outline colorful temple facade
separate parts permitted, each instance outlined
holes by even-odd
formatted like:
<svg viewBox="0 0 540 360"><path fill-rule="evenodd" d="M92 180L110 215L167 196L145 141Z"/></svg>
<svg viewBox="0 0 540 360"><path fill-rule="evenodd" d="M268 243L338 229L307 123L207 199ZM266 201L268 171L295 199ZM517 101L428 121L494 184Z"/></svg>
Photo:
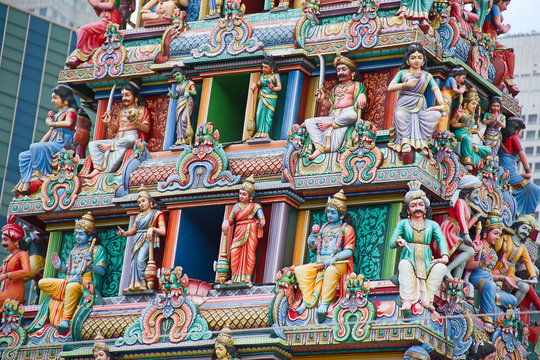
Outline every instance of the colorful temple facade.
<svg viewBox="0 0 540 360"><path fill-rule="evenodd" d="M9 207L10 221L2 230L2 244L11 252L2 268L0 345L4 359L101 359L99 352L118 359L429 359L463 359L479 348L478 341L493 343L497 359L537 359L539 328L530 322L529 314L540 302L534 289L538 275L536 225L531 217L539 201L540 189L530 182L530 168L518 141L523 129L513 76L513 53L499 43L496 36L509 30L501 15L509 1L481 2L474 10L460 1L244 0L148 1L135 17L130 1L94 0L101 21L79 28L77 48L68 58L54 89L45 138L20 155L21 178ZM78 109L73 94L98 115L95 125Z"/></svg>

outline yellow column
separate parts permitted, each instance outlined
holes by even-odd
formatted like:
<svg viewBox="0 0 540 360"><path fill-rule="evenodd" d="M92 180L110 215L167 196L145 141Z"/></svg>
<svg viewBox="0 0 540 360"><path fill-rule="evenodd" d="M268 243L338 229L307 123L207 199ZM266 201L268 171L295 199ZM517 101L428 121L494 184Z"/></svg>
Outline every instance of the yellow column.
<svg viewBox="0 0 540 360"><path fill-rule="evenodd" d="M248 95L247 99L245 115L243 131L243 136L242 140L246 140L250 137L247 130L248 126L248 122L252 116L255 122L256 120L256 113L257 101L258 89L254 92L248 89ZM251 73L249 86L254 83L258 82L260 78L260 72Z"/></svg>
<svg viewBox="0 0 540 360"><path fill-rule="evenodd" d="M198 128L200 124L205 123L207 119L210 98L212 87L213 78L204 78L202 84L201 99L199 109L197 128Z"/></svg>
<svg viewBox="0 0 540 360"><path fill-rule="evenodd" d="M310 229L308 229L310 221L310 210L303 210L298 212L298 221L296 230L294 250L292 263L296 266L304 264L307 237L309 234Z"/></svg>

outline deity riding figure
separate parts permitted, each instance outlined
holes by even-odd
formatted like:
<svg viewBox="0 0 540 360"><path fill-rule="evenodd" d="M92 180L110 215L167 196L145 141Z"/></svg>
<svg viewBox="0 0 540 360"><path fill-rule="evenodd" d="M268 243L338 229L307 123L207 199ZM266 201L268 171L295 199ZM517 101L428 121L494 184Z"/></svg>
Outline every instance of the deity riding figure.
<svg viewBox="0 0 540 360"><path fill-rule="evenodd" d="M351 225L352 217L347 211L346 198L344 192L341 190L328 200L325 212L327 221L321 228L317 224L312 227L312 233L308 236L307 243L309 250L316 251L317 263L310 263L295 267L295 273L302 295L303 301L296 311L299 315L307 309L318 306L316 311L319 322L326 320L328 308L335 297L338 283L343 275L353 271L353 256L355 244L355 231Z"/></svg>
<svg viewBox="0 0 540 360"><path fill-rule="evenodd" d="M3 305L6 299L16 300L22 305L25 298L25 287L24 278L31 274L30 262L29 257L27 252L19 249L19 241L23 239L24 235L24 231L21 226L15 223L15 217L11 214L8 218L8 224L1 228L2 245L9 253L4 259L0 269L0 311L2 311Z"/></svg>
<svg viewBox="0 0 540 360"><path fill-rule="evenodd" d="M500 97L494 95L491 99L488 106L489 112L486 112L482 121L482 122L486 127L484 134L484 145L489 146L491 150L491 156L498 165L498 152L500 147L502 135L500 130L506 127L506 117L501 113L502 101Z"/></svg>
<svg viewBox="0 0 540 360"><path fill-rule="evenodd" d="M191 127L191 117L193 112L194 102L193 97L197 94L194 82L186 77L182 69L175 64L172 69L172 73L177 82L176 89L176 95L173 95L172 91L169 90L168 96L177 100L176 107L176 140L175 145L192 145L193 130Z"/></svg>
<svg viewBox="0 0 540 360"><path fill-rule="evenodd" d="M357 64L349 58L342 56L337 56L334 60L334 66L336 70L339 83L331 90L329 100L324 100L324 90L319 89L315 92L316 100L327 108L333 108L330 116L310 118L305 120L305 126L316 150L307 158L312 160L324 153L337 152L341 147L348 128L355 125L360 116L360 111L365 107L367 100L364 85L359 81L358 76Z"/></svg>
<svg viewBox="0 0 540 360"><path fill-rule="evenodd" d="M119 227L118 235L125 237L128 236L133 236L133 245L131 259L130 274L130 282L129 287L123 291L148 290L145 278L145 269L149 260L154 260L153 253L153 248L159 248L160 244L160 236L166 236L165 217L164 213L160 211L155 201L147 190L140 190L137 196L137 203L139 207L139 213L136 217L134 226L130 229L126 231Z"/></svg>
<svg viewBox="0 0 540 360"><path fill-rule="evenodd" d="M239 360L238 352L233 342L230 329L224 328L220 334L216 338L214 346L214 351L212 355L212 360Z"/></svg>
<svg viewBox="0 0 540 360"><path fill-rule="evenodd" d="M149 0L143 7L140 11L142 23L149 21L163 19L172 19L175 10L180 8L180 7L184 8L188 6L188 0Z"/></svg>
<svg viewBox="0 0 540 360"><path fill-rule="evenodd" d="M502 222L499 214L490 213L483 226L481 235L482 237L482 247L473 259L467 263L466 269L472 271L469 280L479 293L479 303L481 312L491 315L484 319L489 322L496 319L497 315L509 306L514 307L516 304L516 298L512 295L497 288L496 281L502 281L504 285L515 289L517 286L511 277L502 275L497 271L492 272L498 260L497 253L493 247L499 240L501 233Z"/></svg>
<svg viewBox="0 0 540 360"><path fill-rule="evenodd" d="M460 107L462 102L462 97L464 93L467 89L464 83L466 77L466 73L465 68L459 67L454 69L453 69L443 85L441 93L445 104L447 108L441 113L441 118L435 130L436 131L441 131L448 130L448 123L450 116L452 112L452 105L453 99L459 96L460 99L459 104Z"/></svg>
<svg viewBox="0 0 540 360"><path fill-rule="evenodd" d="M408 185L410 189L405 195L405 205L401 215L402 220L397 223L390 241L390 248L402 247L401 257L398 267L399 292L402 304L401 310L410 310L415 303L419 303L434 312L433 302L435 294L439 288L447 269L445 264L449 262L448 247L440 226L434 221L430 220L431 214L430 202L425 193L420 188L421 184L417 181L409 181ZM441 257L432 259L431 245L433 241L437 242Z"/></svg>
<svg viewBox="0 0 540 360"><path fill-rule="evenodd" d="M474 135L479 137L483 142L484 138L480 132L480 124L476 114L480 99L475 88L471 88L467 93L464 99L463 106L456 110L450 122L450 127L460 145L460 161L469 172L476 168L483 157L491 153L491 147L474 143Z"/></svg>
<svg viewBox="0 0 540 360"><path fill-rule="evenodd" d="M60 84L52 90L52 96L51 103L59 110L55 115L51 110L45 121L49 129L39 143L34 143L30 145L30 149L19 154L19 163L21 179L13 191L16 193L25 194L29 194L30 188L30 182L35 171L39 171L43 175L48 175L52 173L52 166L51 166L53 155L59 151L68 143L73 143L76 116L78 107L71 88L68 85Z"/></svg>
<svg viewBox="0 0 540 360"><path fill-rule="evenodd" d="M509 183L513 189L513 195L517 204L517 209L520 214L534 214L540 199L540 187L531 181L531 171L527 157L522 147L520 140L526 126L520 117L510 117L507 121L506 127L501 129L502 137L502 142L498 153L501 172L509 171ZM524 174L518 174L516 162L520 161L525 171Z"/></svg>
<svg viewBox="0 0 540 360"><path fill-rule="evenodd" d="M78 67L81 63L89 61L92 57L97 49L101 47L105 42L105 38L103 35L110 23L121 25L121 16L119 10L115 8L116 0L88 0L89 4L93 7L95 12L100 19L98 22L81 26L76 32L77 36L77 47L69 56L65 65L73 69Z"/></svg>
<svg viewBox="0 0 540 360"><path fill-rule="evenodd" d="M429 152L428 142L438 124L441 117L441 113L446 108L442 94L431 74L422 69L428 59L421 44L413 43L408 46L405 52L401 68L389 85L387 92L401 91L397 100L394 112L394 133L388 145L392 149L400 153L407 153L413 150L422 151L426 156ZM428 87L433 91L438 105L428 108L424 94Z"/></svg>
<svg viewBox="0 0 540 360"><path fill-rule="evenodd" d="M253 138L270 138L269 132L271 131L278 98L278 94L282 89L279 73L275 62L272 57L266 56L262 63L262 74L258 82L251 84L250 89L253 93L258 87L259 91L259 98L256 115L256 127L257 131Z"/></svg>
<svg viewBox="0 0 540 360"><path fill-rule="evenodd" d="M114 173L119 169L122 163L124 155L127 150L135 145L136 141L140 139L144 140L150 129L150 117L148 109L140 96L140 90L142 83L140 79L135 79L124 85L122 92L122 99L123 107L118 117L117 122L113 122L110 113L106 112L103 117L103 122L107 127L116 128L117 132L114 139L102 140L93 141L89 143L89 151L93 166L93 170L88 174L80 174L81 176L90 178L97 175L101 172L108 173Z"/></svg>
<svg viewBox="0 0 540 360"><path fill-rule="evenodd" d="M51 298L49 304L45 303L41 306L48 306L48 318L50 323L61 333L67 333L70 328L70 323L81 298L83 282L94 282L96 290L100 291L103 277L106 271L106 253L103 247L96 244L94 218L89 212L76 221L74 233L77 245L71 251L65 266L61 264L58 254L53 253L52 258L53 267L67 276L63 279L51 278L45 278L39 281L38 285L41 290ZM40 319L38 314L33 324L39 323L35 330L42 327L45 322L47 315L43 314L45 319Z"/></svg>
<svg viewBox="0 0 540 360"><path fill-rule="evenodd" d="M503 234L500 239L494 246L499 255L506 259L508 266L506 270L503 262L499 262L495 268L503 274L512 278L516 283L519 288L515 294L519 305L529 292L530 288L536 285L538 276L533 262L526 247L525 242L535 227L535 218L529 215L523 215L516 219L512 227L514 234ZM528 280L524 280L516 276L516 265L520 260L526 267L529 278ZM533 289L533 302L538 310L540 302Z"/></svg>
<svg viewBox="0 0 540 360"><path fill-rule="evenodd" d="M256 251L259 240L263 235L263 228L266 222L264 214L261 205L256 201L254 201L255 191L255 181L252 175L244 181L239 192L239 201L234 206L228 219L224 220L222 224L222 230L231 245L230 251L231 273L231 281L234 283L251 283L252 277L256 262Z"/></svg>
<svg viewBox="0 0 540 360"><path fill-rule="evenodd" d="M473 244L474 236L471 238L470 229L475 226L482 216L486 216L478 205L480 198L480 187L482 184L481 180L472 175L466 175L458 181L458 189L452 196L450 202L449 217L440 225L448 245L451 261L447 267L447 276L456 278L458 280L462 278L467 261L474 256L475 252Z"/></svg>

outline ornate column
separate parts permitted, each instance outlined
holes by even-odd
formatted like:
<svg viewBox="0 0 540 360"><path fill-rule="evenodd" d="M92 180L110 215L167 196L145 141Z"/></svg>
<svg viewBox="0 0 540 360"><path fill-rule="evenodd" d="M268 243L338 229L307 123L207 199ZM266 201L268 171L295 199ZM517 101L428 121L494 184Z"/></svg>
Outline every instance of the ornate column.
<svg viewBox="0 0 540 360"><path fill-rule="evenodd" d="M265 270L263 278L263 283L272 283L276 274L281 269L283 262L284 251L287 229L287 224L289 212L289 205L284 202L272 204L272 207L269 231L265 265Z"/></svg>
<svg viewBox="0 0 540 360"><path fill-rule="evenodd" d="M297 122L300 105L300 100L302 92L302 85L304 76L303 73L298 70L289 72L288 77L287 90L285 100L285 106L283 114L283 119L280 138L285 140L287 137L287 132L293 124Z"/></svg>

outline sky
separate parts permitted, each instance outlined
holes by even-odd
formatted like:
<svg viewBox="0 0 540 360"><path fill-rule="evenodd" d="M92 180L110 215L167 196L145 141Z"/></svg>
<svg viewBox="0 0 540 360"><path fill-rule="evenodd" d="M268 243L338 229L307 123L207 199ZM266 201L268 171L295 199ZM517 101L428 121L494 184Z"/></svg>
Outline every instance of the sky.
<svg viewBox="0 0 540 360"><path fill-rule="evenodd" d="M538 14L538 9L540 4L540 0L511 0L507 10L503 14L504 23L510 24L511 28L507 35L514 35L522 33L529 33L533 31L540 33L540 18Z"/></svg>

